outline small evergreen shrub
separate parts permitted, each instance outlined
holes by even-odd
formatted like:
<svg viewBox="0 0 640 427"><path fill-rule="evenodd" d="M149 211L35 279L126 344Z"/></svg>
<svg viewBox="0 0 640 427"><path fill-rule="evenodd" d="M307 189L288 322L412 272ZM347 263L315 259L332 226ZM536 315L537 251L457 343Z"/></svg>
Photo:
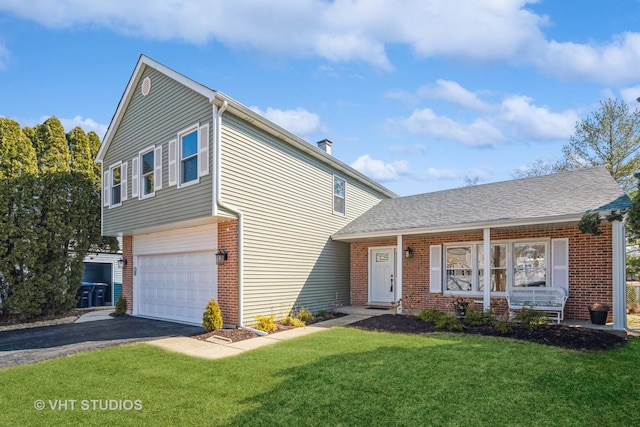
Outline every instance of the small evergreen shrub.
<svg viewBox="0 0 640 427"><path fill-rule="evenodd" d="M203 317L203 328L208 332L214 331L222 328L223 324L221 311L217 302L212 298L207 305L204 312Z"/></svg>
<svg viewBox="0 0 640 427"><path fill-rule="evenodd" d="M307 309L306 309L303 305L298 312L296 317L305 324L310 321L313 320L313 314Z"/></svg>
<svg viewBox="0 0 640 427"><path fill-rule="evenodd" d="M323 309L321 310L319 310L316 314L317 317L322 317L323 319L326 315L327 317L328 311Z"/></svg>
<svg viewBox="0 0 640 427"><path fill-rule="evenodd" d="M546 324L547 324L547 317L544 313L537 311L532 308L525 307L516 313L515 319L521 322L523 326L531 331L538 329Z"/></svg>
<svg viewBox="0 0 640 427"><path fill-rule="evenodd" d="M447 331L462 331L464 327L462 323L455 315L443 313L443 316L438 319L435 323L435 328Z"/></svg>
<svg viewBox="0 0 640 427"><path fill-rule="evenodd" d="M117 316L121 316L126 314L126 300L123 295L120 295L117 301L116 301L114 313Z"/></svg>
<svg viewBox="0 0 640 427"><path fill-rule="evenodd" d="M493 316L490 310L482 311L472 309L468 309L463 323L473 326L481 326L490 325L493 320Z"/></svg>
<svg viewBox="0 0 640 427"><path fill-rule="evenodd" d="M255 328L261 331L269 333L277 330L277 326L274 315L269 316L257 315L256 318L257 322Z"/></svg>
<svg viewBox="0 0 640 427"><path fill-rule="evenodd" d="M627 305L639 305L638 296L633 286L628 286L626 290L626 293Z"/></svg>
<svg viewBox="0 0 640 427"><path fill-rule="evenodd" d="M513 333L513 326L510 322L504 321L494 321L492 324L495 330L499 333L503 335L508 335L512 333Z"/></svg>
<svg viewBox="0 0 640 427"><path fill-rule="evenodd" d="M424 321L428 323L432 323L434 324L445 315L444 313L438 310L434 309L424 309L419 312L418 317L419 318Z"/></svg>

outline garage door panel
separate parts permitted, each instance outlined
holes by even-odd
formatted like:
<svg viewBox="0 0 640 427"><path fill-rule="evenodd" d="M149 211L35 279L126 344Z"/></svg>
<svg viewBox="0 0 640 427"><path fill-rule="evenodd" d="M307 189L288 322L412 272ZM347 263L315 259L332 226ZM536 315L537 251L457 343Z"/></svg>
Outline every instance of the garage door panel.
<svg viewBox="0 0 640 427"><path fill-rule="evenodd" d="M153 317L188 323L200 324L202 320L202 314L208 302L211 298L217 299L217 267L215 263L215 253L211 251L201 252L138 256L139 315Z"/></svg>

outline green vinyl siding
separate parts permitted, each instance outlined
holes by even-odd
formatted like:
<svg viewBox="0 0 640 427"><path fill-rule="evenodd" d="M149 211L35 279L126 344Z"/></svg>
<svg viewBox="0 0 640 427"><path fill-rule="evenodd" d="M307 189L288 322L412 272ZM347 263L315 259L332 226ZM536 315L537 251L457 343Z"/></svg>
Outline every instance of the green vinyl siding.
<svg viewBox="0 0 640 427"><path fill-rule="evenodd" d="M314 311L329 308L337 295L341 304L349 304L349 246L345 243L331 241L331 235L385 197L316 159L238 119L230 113L224 113L222 128L222 199L238 207L244 215L244 323L254 324L256 314L285 314L294 306L304 306ZM337 175L346 180L346 215L334 215L333 210L333 175Z"/></svg>
<svg viewBox="0 0 640 427"><path fill-rule="evenodd" d="M124 201L122 206L114 208L103 207L103 234L112 235L120 233L135 234L136 230L143 230L150 227L211 216L212 210L212 194L213 170L210 166L210 174L200 178L200 183L178 189L176 186L169 187L169 172L168 167L169 141L176 138L177 133L196 123L203 125L209 123L210 144L212 140L212 107L206 98L154 69L147 67L142 73L133 89L130 101L104 158L103 170L107 170L111 164L121 161L128 163L128 200ZM162 179L162 189L155 192L155 196L140 200L136 197L131 197L132 173L131 161L142 150L153 145L162 145L163 168ZM141 95L140 84L147 75L151 80L151 92L146 96Z"/></svg>

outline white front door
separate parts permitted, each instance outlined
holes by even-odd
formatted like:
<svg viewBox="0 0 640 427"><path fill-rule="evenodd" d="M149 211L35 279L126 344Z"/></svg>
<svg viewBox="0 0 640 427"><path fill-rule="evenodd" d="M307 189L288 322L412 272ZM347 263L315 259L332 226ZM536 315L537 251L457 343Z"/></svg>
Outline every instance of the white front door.
<svg viewBox="0 0 640 427"><path fill-rule="evenodd" d="M370 281L369 298L371 303L390 303L394 301L396 283L395 258L395 248L390 247L388 248L371 248L369 253Z"/></svg>

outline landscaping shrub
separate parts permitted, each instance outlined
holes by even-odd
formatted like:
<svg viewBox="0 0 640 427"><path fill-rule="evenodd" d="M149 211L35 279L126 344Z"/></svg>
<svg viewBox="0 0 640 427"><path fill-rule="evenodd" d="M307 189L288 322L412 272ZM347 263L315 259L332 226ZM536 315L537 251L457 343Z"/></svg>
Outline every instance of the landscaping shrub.
<svg viewBox="0 0 640 427"><path fill-rule="evenodd" d="M328 311L323 309L321 310L319 310L316 314L317 317L322 317L323 319L326 315L327 317Z"/></svg>
<svg viewBox="0 0 640 427"><path fill-rule="evenodd" d="M258 315L256 317L257 322L255 326L256 329L269 333L277 330L277 325L275 321L275 315L268 316Z"/></svg>
<svg viewBox="0 0 640 427"><path fill-rule="evenodd" d="M418 314L418 318L424 321L429 323L433 323L436 328L447 331L460 331L464 328L462 322L459 321L455 315L445 313L435 309L424 309Z"/></svg>
<svg viewBox="0 0 640 427"><path fill-rule="evenodd" d="M298 312L296 316L297 318L305 324L312 320L313 320L313 314L307 309L303 306L302 306Z"/></svg>
<svg viewBox="0 0 640 427"><path fill-rule="evenodd" d="M305 322L298 318L290 315L286 317L282 320L283 324L295 327L301 327L305 326Z"/></svg>
<svg viewBox="0 0 640 427"><path fill-rule="evenodd" d="M513 333L513 326L510 322L504 321L499 321L497 320L493 322L492 321L492 325L497 332L503 335L508 335L512 333Z"/></svg>
<svg viewBox="0 0 640 427"><path fill-rule="evenodd" d="M434 309L424 309L419 312L418 317L422 320L426 322L435 324L436 322L444 316L444 313L438 310Z"/></svg>
<svg viewBox="0 0 640 427"><path fill-rule="evenodd" d="M490 325L493 320L493 316L490 310L482 311L471 309L467 309L466 315L463 322L471 326L481 326Z"/></svg>
<svg viewBox="0 0 640 427"><path fill-rule="evenodd" d="M126 313L126 300L123 295L120 295L115 305L114 315L118 316L125 315Z"/></svg>
<svg viewBox="0 0 640 427"><path fill-rule="evenodd" d="M214 331L222 328L223 324L222 316L221 311L217 302L212 298L207 305L203 315L203 328L208 332Z"/></svg>
<svg viewBox="0 0 640 427"><path fill-rule="evenodd" d="M464 327L462 323L455 315L451 314L444 313L435 323L435 328L440 329L447 331L462 331Z"/></svg>
<svg viewBox="0 0 640 427"><path fill-rule="evenodd" d="M528 307L525 307L516 313L515 319L521 322L523 326L530 330L538 329L547 323L547 318L545 314Z"/></svg>

